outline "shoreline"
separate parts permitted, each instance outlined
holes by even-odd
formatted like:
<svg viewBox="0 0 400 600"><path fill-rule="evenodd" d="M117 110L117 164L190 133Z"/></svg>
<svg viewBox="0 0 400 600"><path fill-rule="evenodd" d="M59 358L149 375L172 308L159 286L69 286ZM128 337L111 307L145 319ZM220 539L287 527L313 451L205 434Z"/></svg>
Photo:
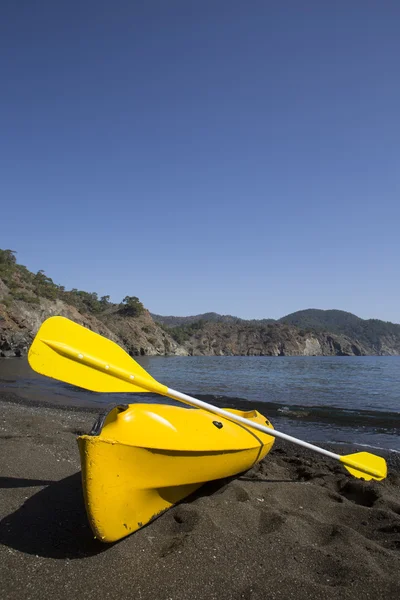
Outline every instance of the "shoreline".
<svg viewBox="0 0 400 600"><path fill-rule="evenodd" d="M277 440L270 454L251 470L232 479L207 483L197 493L166 512L144 528L115 544L104 545L94 539L87 522L83 501L76 436L90 430L98 411L34 405L24 400L18 402L0 392L0 468L0 577L4 597L12 599L72 598L77 596L149 600L210 600L260 600L266 598L306 600L315 598L352 599L359 597L394 600L400 595L400 456L388 451L389 475L384 482L365 482L353 478L337 463L294 445ZM335 444L334 452L347 451Z"/></svg>
<svg viewBox="0 0 400 600"><path fill-rule="evenodd" d="M351 411L334 407L332 411L323 406L289 406L274 402L261 402L233 396L215 396L203 393L195 393L194 397L222 408L233 408L243 410L257 410L268 417L278 429L286 432L292 422L301 425L311 425L331 424L333 431L337 427L350 433L356 419L357 427L369 427L372 432L389 426L391 430L389 435L393 440L393 446L398 438L394 432L399 429L400 421L400 413L395 413L357 409ZM0 402L8 403L39 408L47 408L64 411L88 413L95 416L105 413L112 407L119 403L127 404L127 398L125 394L119 399L117 394L111 394L106 402L107 394L97 394L104 400L98 402L94 400L90 401L90 396L82 400L78 397L52 393L47 390L40 392L40 386L37 390L10 388L4 385L0 390ZM363 448L400 454L400 446L398 450L387 445L359 442L313 440L308 438L310 442L334 451L341 446L348 448ZM131 401L135 403L141 402L158 404L163 403L170 403L185 406L177 401L151 393L135 394ZM292 431L291 434L304 440L311 431L300 432ZM293 415L293 421L285 422L287 415ZM87 390L82 390L84 397L88 394ZM95 398L97 393L89 392ZM373 415L373 424L370 422Z"/></svg>

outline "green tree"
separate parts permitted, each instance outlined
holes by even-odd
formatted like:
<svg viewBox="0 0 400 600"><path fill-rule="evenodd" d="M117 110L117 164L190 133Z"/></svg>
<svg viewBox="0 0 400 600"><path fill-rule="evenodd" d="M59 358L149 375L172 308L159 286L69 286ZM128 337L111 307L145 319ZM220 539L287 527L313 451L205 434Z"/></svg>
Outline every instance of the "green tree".
<svg viewBox="0 0 400 600"><path fill-rule="evenodd" d="M0 263L11 265L15 265L16 263L16 251L14 251L9 249L1 250L0 248Z"/></svg>
<svg viewBox="0 0 400 600"><path fill-rule="evenodd" d="M0 277L6 282L4 283L10 284L13 278L14 273L16 268L16 262L15 251L7 249L5 250L0 250Z"/></svg>
<svg viewBox="0 0 400 600"><path fill-rule="evenodd" d="M52 279L45 274L43 270L39 270L34 277L33 282L36 294L39 296L47 298L53 300L57 298L59 294L58 286L54 283Z"/></svg>
<svg viewBox="0 0 400 600"><path fill-rule="evenodd" d="M131 316L138 316L143 313L145 309L143 305L140 301L138 297L134 296L126 296L122 301L124 305L123 311L127 314Z"/></svg>
<svg viewBox="0 0 400 600"><path fill-rule="evenodd" d="M109 295L105 295L100 298L100 301L99 301L102 307L103 308L107 308L110 304L110 297Z"/></svg>

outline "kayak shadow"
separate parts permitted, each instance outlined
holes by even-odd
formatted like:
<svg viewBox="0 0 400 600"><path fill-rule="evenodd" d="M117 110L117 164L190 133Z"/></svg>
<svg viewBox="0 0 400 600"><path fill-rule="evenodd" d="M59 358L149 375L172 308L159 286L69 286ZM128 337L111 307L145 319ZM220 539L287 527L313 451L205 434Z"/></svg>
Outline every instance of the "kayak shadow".
<svg viewBox="0 0 400 600"><path fill-rule="evenodd" d="M35 487L47 485L53 483L53 480L46 480L32 479L22 478L6 477L0 476L0 488L8 488L31 487Z"/></svg>
<svg viewBox="0 0 400 600"><path fill-rule="evenodd" d="M57 482L51 483L26 500L16 511L3 518L0 523L0 543L24 553L50 558L61 559L78 559L97 554L107 549L110 545L105 545L95 539L88 522L84 504L80 471ZM22 487L17 481L3 487Z"/></svg>

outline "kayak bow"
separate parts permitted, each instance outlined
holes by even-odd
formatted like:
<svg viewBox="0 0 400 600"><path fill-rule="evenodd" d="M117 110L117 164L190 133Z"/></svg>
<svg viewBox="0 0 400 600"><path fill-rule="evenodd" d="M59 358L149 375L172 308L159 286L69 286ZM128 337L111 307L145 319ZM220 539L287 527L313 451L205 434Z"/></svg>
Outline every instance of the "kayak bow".
<svg viewBox="0 0 400 600"><path fill-rule="evenodd" d="M203 410L156 404L133 404L113 408L106 417L96 424L90 435L79 436L78 443L81 457L83 490L89 522L96 537L104 542L113 542L139 529L161 513L193 492L206 482L238 474L249 469L267 455L275 440L272 436L252 430L223 418L215 419L214 415ZM271 424L257 411L245 412L229 409L233 413L272 428Z"/></svg>

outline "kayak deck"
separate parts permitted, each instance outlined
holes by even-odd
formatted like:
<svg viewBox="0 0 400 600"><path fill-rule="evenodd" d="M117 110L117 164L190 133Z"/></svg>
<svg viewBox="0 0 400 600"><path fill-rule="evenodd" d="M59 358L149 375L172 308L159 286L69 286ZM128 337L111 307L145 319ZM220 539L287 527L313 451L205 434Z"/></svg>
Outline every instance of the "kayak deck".
<svg viewBox="0 0 400 600"><path fill-rule="evenodd" d="M274 442L273 437L200 409L190 409L171 405L153 404L134 404L113 408L103 420L99 422L90 435L83 435L78 438L82 469L82 478L85 501L89 522L96 537L105 542L113 542L135 531L209 481L234 475L249 469L269 452ZM269 421L257 411L245 412L227 408L231 412L271 428Z"/></svg>

